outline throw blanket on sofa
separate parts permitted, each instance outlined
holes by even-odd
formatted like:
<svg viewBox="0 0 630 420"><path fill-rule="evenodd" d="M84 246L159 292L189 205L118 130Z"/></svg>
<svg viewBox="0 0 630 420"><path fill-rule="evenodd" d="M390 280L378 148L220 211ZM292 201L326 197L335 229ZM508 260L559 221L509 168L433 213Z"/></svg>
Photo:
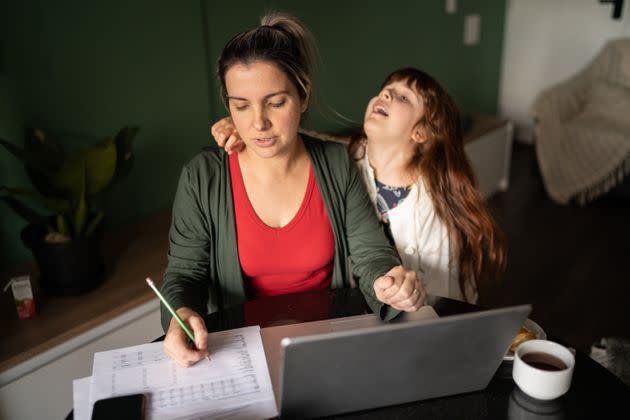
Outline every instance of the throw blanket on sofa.
<svg viewBox="0 0 630 420"><path fill-rule="evenodd" d="M546 190L554 201L566 205L572 198L582 205L605 193L622 181L630 172L630 39L611 40L588 66L572 78L542 92L532 106L532 113L536 121L536 152Z"/></svg>

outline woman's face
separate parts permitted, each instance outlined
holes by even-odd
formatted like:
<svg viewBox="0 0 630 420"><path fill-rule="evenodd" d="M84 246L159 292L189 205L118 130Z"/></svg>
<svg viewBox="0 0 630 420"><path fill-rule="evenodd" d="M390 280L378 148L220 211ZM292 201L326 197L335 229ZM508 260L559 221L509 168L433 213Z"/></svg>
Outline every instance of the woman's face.
<svg viewBox="0 0 630 420"><path fill-rule="evenodd" d="M371 99L367 107L364 119L364 130L369 138L381 139L389 141L402 141L407 142L412 139L418 142L418 124L424 112L423 98L414 90L408 87L405 79L387 84L377 96Z"/></svg>
<svg viewBox="0 0 630 420"><path fill-rule="evenodd" d="M248 64L236 64L228 69L225 76L225 80L229 110L235 126L246 145L246 151L252 151L260 157L275 157L291 151L297 139L298 129L301 115L307 108L307 99L302 100L299 96L296 88L284 73L275 65L264 61L256 61Z"/></svg>

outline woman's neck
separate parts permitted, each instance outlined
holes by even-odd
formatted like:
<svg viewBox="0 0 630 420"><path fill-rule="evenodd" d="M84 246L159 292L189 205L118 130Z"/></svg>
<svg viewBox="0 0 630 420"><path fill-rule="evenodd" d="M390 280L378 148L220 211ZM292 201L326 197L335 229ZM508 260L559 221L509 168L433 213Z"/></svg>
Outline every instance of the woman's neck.
<svg viewBox="0 0 630 420"><path fill-rule="evenodd" d="M257 155L253 149L249 148L245 148L239 155L239 163L241 167L261 180L277 181L293 175L296 170L300 170L308 159L305 146L301 139L297 139L292 148L277 156L266 158Z"/></svg>
<svg viewBox="0 0 630 420"><path fill-rule="evenodd" d="M413 156L413 143L408 147L401 147L401 144L372 141L368 138L368 160L371 167L373 168L375 176L381 183L392 186L408 186L415 182L413 175L408 169L408 165Z"/></svg>

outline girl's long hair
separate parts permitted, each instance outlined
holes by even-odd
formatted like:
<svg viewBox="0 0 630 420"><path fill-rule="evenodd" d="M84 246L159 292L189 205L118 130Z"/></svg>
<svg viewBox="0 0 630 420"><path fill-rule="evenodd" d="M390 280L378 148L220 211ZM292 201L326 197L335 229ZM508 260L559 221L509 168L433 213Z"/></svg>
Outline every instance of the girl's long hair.
<svg viewBox="0 0 630 420"><path fill-rule="evenodd" d="M479 194L475 178L464 151L463 134L459 110L450 96L434 78L422 71L414 68L405 68L393 72L385 80L382 87L398 81L404 81L422 97L424 102L424 113L419 123L423 127L427 137L426 141L417 145L413 156L408 165L408 171L416 177L421 176L429 192L438 217L446 224L459 264L459 283L462 294L466 299L466 281L473 281L479 294L498 282L505 267L506 255L504 236Z"/></svg>

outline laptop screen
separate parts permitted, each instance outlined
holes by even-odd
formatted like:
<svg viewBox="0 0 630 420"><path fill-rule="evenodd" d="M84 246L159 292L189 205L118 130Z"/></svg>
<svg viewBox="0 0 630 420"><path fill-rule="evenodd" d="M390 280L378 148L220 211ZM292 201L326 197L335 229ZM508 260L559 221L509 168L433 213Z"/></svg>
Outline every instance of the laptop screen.
<svg viewBox="0 0 630 420"><path fill-rule="evenodd" d="M438 318L428 314L434 310L423 309L425 313L401 322L385 324L372 315L368 315L261 329L269 367L280 412L283 417L316 417L372 408L479 390L486 387L498 367L512 340L531 310L529 304Z"/></svg>

